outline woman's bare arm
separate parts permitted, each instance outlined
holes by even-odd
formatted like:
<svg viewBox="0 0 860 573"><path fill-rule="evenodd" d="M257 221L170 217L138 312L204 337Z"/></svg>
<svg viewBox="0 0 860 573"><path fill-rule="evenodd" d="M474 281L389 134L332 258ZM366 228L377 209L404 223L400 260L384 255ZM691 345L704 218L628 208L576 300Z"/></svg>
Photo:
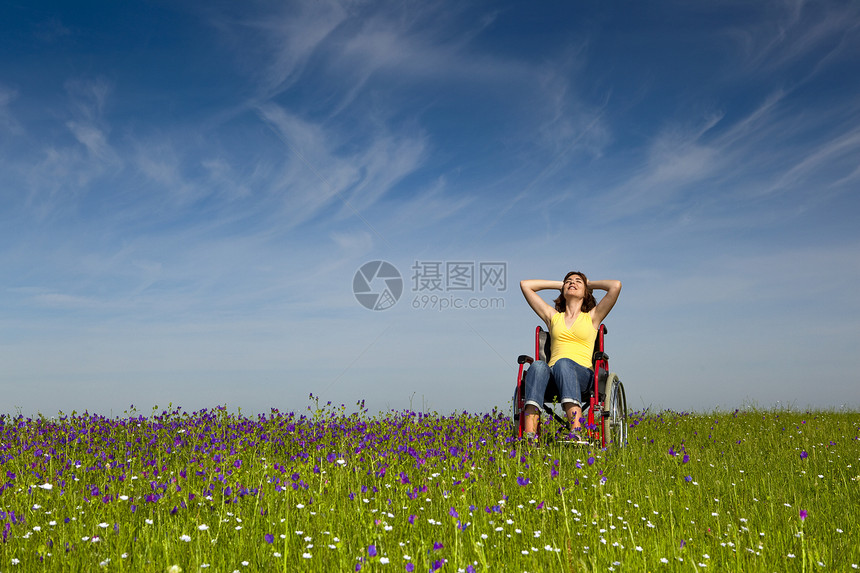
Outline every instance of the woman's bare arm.
<svg viewBox="0 0 860 573"><path fill-rule="evenodd" d="M549 327L552 317L556 312L555 308L551 306L541 297L536 292L543 290L556 290L560 292L563 285L561 281L557 281L536 279L527 279L520 282L521 289L529 305L535 312Z"/></svg>
<svg viewBox="0 0 860 573"><path fill-rule="evenodd" d="M606 293L597 305L591 312L594 327L597 328L610 312L616 303L622 287L621 281L615 280L601 280L591 281L588 282L588 287L593 290L604 290Z"/></svg>

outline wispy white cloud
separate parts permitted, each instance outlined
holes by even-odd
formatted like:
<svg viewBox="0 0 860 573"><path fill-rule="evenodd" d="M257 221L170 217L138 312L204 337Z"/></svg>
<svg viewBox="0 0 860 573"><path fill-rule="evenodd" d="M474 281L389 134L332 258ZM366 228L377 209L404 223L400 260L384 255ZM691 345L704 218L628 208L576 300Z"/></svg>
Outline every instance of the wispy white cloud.
<svg viewBox="0 0 860 573"><path fill-rule="evenodd" d="M607 193L600 201L613 206L608 214L609 218L623 218L635 213L668 207L680 196L691 191L691 187L701 183L722 171L724 164L724 151L703 140L703 136L719 121L719 116L705 118L698 124L670 126L654 137L649 143L641 164L629 172L629 176L618 186Z"/></svg>
<svg viewBox="0 0 860 573"><path fill-rule="evenodd" d="M733 38L745 51L744 58L729 61L730 75L716 78L703 100L710 101L711 113L700 113L701 120L686 124L675 118L663 123L642 150L642 155L609 195L613 204L621 207L613 212L628 215L656 209L671 213L694 195L713 203L721 198L734 201L762 201L764 196L793 196L803 203L812 199L805 189L836 189L851 181L854 168L846 158L857 153L855 128L856 103L834 94L828 96L828 106L812 105L805 92L818 73L857 56L849 47L856 44L860 8L856 4L774 0L763 4L735 6L748 16L717 29ZM751 95L765 90L766 95L747 98L743 105L760 100L751 107L729 111L720 98L733 99L733 83L743 81ZM766 219L776 212L789 213L782 205L775 205L763 215Z"/></svg>
<svg viewBox="0 0 860 573"><path fill-rule="evenodd" d="M280 180L273 182L273 188L283 196L285 216L293 224L298 224L315 216L324 209L334 205L346 215L358 215L378 202L396 183L419 167L424 157L425 146L420 136L394 136L384 131L366 134L368 141L358 150L348 153L337 151L351 143L348 136L304 120L273 104L259 106L261 118L271 125L284 143L284 169Z"/></svg>
<svg viewBox="0 0 860 573"><path fill-rule="evenodd" d="M444 177L440 177L425 188L421 189L407 198L396 201L387 212L383 212L390 221L396 224L396 230L400 231L407 230L411 233L415 231L430 230L435 228L446 220L466 213L476 213L482 210L481 200L475 195L453 193ZM473 216L465 215L472 221Z"/></svg>
<svg viewBox="0 0 860 573"><path fill-rule="evenodd" d="M470 21L460 10L429 4L421 6L411 6L407 9L381 10L372 14L363 14L361 19L343 27L342 34L331 40L329 58L330 73L348 77L349 92L336 109L342 110L368 82L373 76L381 76L398 84L403 80L407 83L435 81L481 84L517 83L518 79L532 74L524 64L500 58L471 49L470 44L495 19L491 12Z"/></svg>
<svg viewBox="0 0 860 573"><path fill-rule="evenodd" d="M538 63L495 52L476 41L493 28L499 13L445 5L375 7L321 3L248 19L218 19L219 25L241 38L238 51L259 56L259 65L270 73L250 103L287 145L280 174L268 187L289 202L286 217L290 225L308 221L335 205L338 217L366 215L401 181L419 170L442 143L421 128L422 113L442 107L458 106L455 98L439 93L439 89L484 97L501 125L510 125L503 130L508 154L518 155L514 165L540 164L539 172L525 188L523 195L562 175L576 157L597 158L612 138L605 117L607 97L592 105L578 89L588 56L587 41L578 41L561 55L547 55ZM510 162L498 171L499 182L508 177ZM459 194L480 195L482 190L459 190ZM504 199L511 209L518 201ZM264 30L256 37L246 31ZM420 202L420 191L410 198ZM484 195L493 185L484 183ZM412 117L404 122L405 109Z"/></svg>
<svg viewBox="0 0 860 573"><path fill-rule="evenodd" d="M720 137L721 142L723 146L739 145L745 140L766 138L776 136L776 131L771 127L775 124L774 117L779 116L785 116L783 109L784 101L788 95L783 88L777 88L765 97L763 102L754 107L748 114L738 119L732 124L726 127L726 121L721 126L724 130Z"/></svg>
<svg viewBox="0 0 860 573"><path fill-rule="evenodd" d="M803 211L798 205L826 199L824 195L807 193L809 189L844 191L856 166L852 159L860 153L860 135L849 118L856 114L854 102L839 101L826 108L809 107L784 90L778 88L744 115L739 116L717 111L704 115L695 123L670 122L648 140L637 163L621 173L621 181L604 196L613 207L610 217L620 217L657 210L665 216L688 208L693 198L695 203L713 205L728 201L740 205L756 203L757 212L763 200L779 201L779 197L791 197L800 201L789 210L784 202L772 205L762 215L762 223L778 213L792 217ZM722 219L724 208L713 211L713 219ZM736 221L744 218L736 213Z"/></svg>
<svg viewBox="0 0 860 573"><path fill-rule="evenodd" d="M286 199L284 207L289 209L288 217L292 224L303 222L314 216L339 196L344 200L343 192L358 179L360 166L345 161L334 155L331 147L336 147L319 125L304 120L273 104L266 104L259 108L261 116L275 131L285 145L283 169L279 179L273 182L272 188Z"/></svg>
<svg viewBox="0 0 860 573"><path fill-rule="evenodd" d="M321 1L319 2L285 2L276 13L266 13L257 18L241 20L239 25L262 33L266 40L264 53L266 58L262 87L262 94L266 99L290 87L296 82L302 71L321 44L348 16L348 11L339 1Z"/></svg>
<svg viewBox="0 0 860 573"><path fill-rule="evenodd" d="M87 121L100 121L104 116L105 108L114 88L110 81L102 77L92 79L77 78L65 82L65 89L68 94L70 106L75 116Z"/></svg>
<svg viewBox="0 0 860 573"><path fill-rule="evenodd" d="M824 183L827 187L833 186L842 187L851 181L852 173L856 173L857 158L860 157L860 127L855 127L827 141L807 155L803 157L770 185L769 191L776 191L797 186L807 186L812 178ZM839 177L842 173L847 175Z"/></svg>
<svg viewBox="0 0 860 573"><path fill-rule="evenodd" d="M247 198L252 194L251 184L255 179L253 171L250 177L246 177L239 174L231 163L225 157L212 157L214 158L204 159L200 162L207 174L207 179L213 187L221 192L221 193L228 201L239 200ZM257 169L263 168L257 164Z"/></svg>
<svg viewBox="0 0 860 573"><path fill-rule="evenodd" d="M187 160L184 153L178 149L169 135L161 135L154 138L142 138L137 142L133 158L135 167L147 178L157 185L159 189L158 195L166 197L179 204L186 204L200 198L204 194L208 192L192 182L181 172Z"/></svg>
<svg viewBox="0 0 860 573"><path fill-rule="evenodd" d="M41 217L63 216L64 212L75 211L74 207L81 198L93 191L92 185L102 177L118 174L125 164L109 139L110 128L104 116L104 111L111 92L111 83L101 79L92 81L77 80L66 82L69 110L63 124L71 138L58 138L48 141L39 141L37 136L31 137L30 145L35 145L38 151L10 167L20 173L27 198L27 204Z"/></svg>
<svg viewBox="0 0 860 573"><path fill-rule="evenodd" d="M196 228L200 231L234 227L238 221L246 221L245 232L254 233L262 231L272 223L273 211L277 207L271 193L267 191L277 173L274 162L275 153L264 152L243 163L239 162L229 148L223 148L219 140L224 137L216 131L201 130L201 133L189 134L182 128L167 127L131 139L127 150L128 162L133 171L134 190L130 192L127 208L121 215L124 220L137 219L136 227L148 219L155 228L162 222L183 222L184 226Z"/></svg>
<svg viewBox="0 0 860 573"><path fill-rule="evenodd" d="M860 182L860 164L855 169L843 177L837 180L833 183L833 187L840 188L846 188L851 185L853 185Z"/></svg>
<svg viewBox="0 0 860 573"><path fill-rule="evenodd" d="M387 134L381 134L368 147L351 160L361 166L359 177L349 189L349 202L354 209L366 210L375 204L394 188L396 184L419 168L427 156L427 151L423 136L398 136ZM351 208L345 215L351 215Z"/></svg>
<svg viewBox="0 0 860 573"><path fill-rule="evenodd" d="M335 243L342 251L346 251L363 255L369 252L373 246L373 234L364 230L350 233L342 232L332 232L330 236Z"/></svg>
<svg viewBox="0 0 860 573"><path fill-rule="evenodd" d="M84 150L73 147L57 147L51 146L42 150L42 158L35 164L28 166L28 171L25 176L25 184L27 188L27 204L41 218L63 215L69 208L74 206L86 192L92 182L105 172L100 160L91 158Z"/></svg>
<svg viewBox="0 0 860 573"><path fill-rule="evenodd" d="M117 156L109 144L106 134L99 128L91 124L80 123L75 121L69 121L66 125L72 133L77 141L85 147L91 156L105 164L119 164L120 162Z"/></svg>
<svg viewBox="0 0 860 573"><path fill-rule="evenodd" d="M734 71L757 74L777 72L798 64L808 64L807 59L813 57L813 64L807 68L811 71L819 69L818 63L830 61L841 56L856 57L847 50L852 43L844 40L856 33L860 16L860 7L851 2L811 2L807 0L774 0L746 6L753 13L741 23L723 30L745 53L745 64Z"/></svg>

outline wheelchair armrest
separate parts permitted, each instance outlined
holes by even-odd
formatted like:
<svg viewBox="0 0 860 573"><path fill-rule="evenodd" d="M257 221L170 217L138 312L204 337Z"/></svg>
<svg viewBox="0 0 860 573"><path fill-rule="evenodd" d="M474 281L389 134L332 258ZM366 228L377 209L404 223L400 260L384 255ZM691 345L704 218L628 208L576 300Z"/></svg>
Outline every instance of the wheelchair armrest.
<svg viewBox="0 0 860 573"><path fill-rule="evenodd" d="M517 363L521 365L526 363L530 364L534 362L533 358L527 355L520 355L517 360Z"/></svg>
<svg viewBox="0 0 860 573"><path fill-rule="evenodd" d="M593 361L604 360L604 361L608 361L609 357L605 352L596 352L593 356Z"/></svg>

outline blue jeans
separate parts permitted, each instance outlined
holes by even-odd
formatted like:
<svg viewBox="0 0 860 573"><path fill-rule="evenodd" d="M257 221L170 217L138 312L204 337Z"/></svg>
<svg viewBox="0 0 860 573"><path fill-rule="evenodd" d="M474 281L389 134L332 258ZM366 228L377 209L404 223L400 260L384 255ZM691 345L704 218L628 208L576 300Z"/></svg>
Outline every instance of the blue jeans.
<svg viewBox="0 0 860 573"><path fill-rule="evenodd" d="M594 375L593 371L567 358L559 358L551 368L543 361L534 361L527 371L525 379L525 393L526 405L531 404L541 409L543 403L547 387L550 380L555 383L561 403L572 403L577 406L582 406L581 400L584 392L589 388Z"/></svg>

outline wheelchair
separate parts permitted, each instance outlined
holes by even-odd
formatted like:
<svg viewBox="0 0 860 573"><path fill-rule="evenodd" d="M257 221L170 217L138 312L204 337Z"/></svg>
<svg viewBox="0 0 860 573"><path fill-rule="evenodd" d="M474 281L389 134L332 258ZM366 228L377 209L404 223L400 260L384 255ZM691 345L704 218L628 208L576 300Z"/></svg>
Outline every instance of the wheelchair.
<svg viewBox="0 0 860 573"><path fill-rule="evenodd" d="M612 445L622 447L627 444L628 426L627 420L628 412L624 387L617 374L608 372L608 356L604 351L604 336L608 332L606 326L601 323L595 341L593 359L593 379L581 398L583 413L587 413L586 422L587 436L602 448ZM535 359L527 355L520 355L517 361L519 365L516 386L513 398L513 410L512 415L516 437L522 438L525 421L525 376L527 371L526 364L530 365L536 360L548 361L550 357L550 335L540 325L535 328ZM556 406L558 402L557 389L552 379L547 387L544 399L543 409L549 416L549 421L557 422L562 425L557 431L567 433L568 423L558 412ZM538 424L539 433L543 424Z"/></svg>

